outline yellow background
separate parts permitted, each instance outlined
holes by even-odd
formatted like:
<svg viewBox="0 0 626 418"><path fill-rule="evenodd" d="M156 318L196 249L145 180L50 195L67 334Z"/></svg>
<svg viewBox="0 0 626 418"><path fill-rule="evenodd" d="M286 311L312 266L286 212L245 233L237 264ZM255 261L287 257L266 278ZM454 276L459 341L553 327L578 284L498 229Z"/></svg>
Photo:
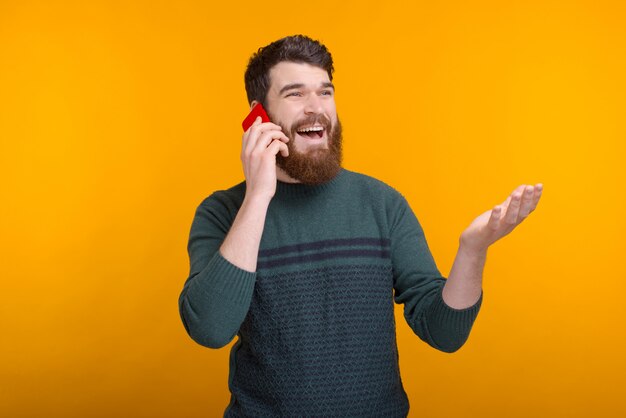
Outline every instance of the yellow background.
<svg viewBox="0 0 626 418"><path fill-rule="evenodd" d="M247 111L242 72L255 49L288 34L305 33L326 43L335 58L338 111L345 129L345 167L377 177L404 193L420 220L440 270L448 275L461 231L478 215L503 200L517 185L541 182L546 186L540 206L517 230L490 249L485 274L485 302L468 343L454 355L436 352L414 336L396 306L402 380L411 401L411 417L625 417L626 366L624 256L625 215L626 3L622 1L431 1L258 2L144 1L0 1L0 170L1 192L0 415L4 417L220 417L229 400L227 383L229 347L215 351L198 346L186 335L178 315L177 298L188 273L187 237L196 206L213 190L226 188L244 179L239 160L240 123Z"/></svg>

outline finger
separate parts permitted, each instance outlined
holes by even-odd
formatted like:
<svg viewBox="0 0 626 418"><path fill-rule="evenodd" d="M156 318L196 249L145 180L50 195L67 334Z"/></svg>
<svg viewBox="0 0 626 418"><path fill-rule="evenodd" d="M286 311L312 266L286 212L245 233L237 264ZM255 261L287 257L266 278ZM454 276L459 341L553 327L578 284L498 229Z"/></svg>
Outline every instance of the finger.
<svg viewBox="0 0 626 418"><path fill-rule="evenodd" d="M543 184L539 183L535 185L535 189L533 199L533 211L536 207L542 195L543 189Z"/></svg>
<svg viewBox="0 0 626 418"><path fill-rule="evenodd" d="M530 205L529 206L529 210L527 215L535 210L541 197L543 189L543 185L540 183L533 187L533 193Z"/></svg>
<svg viewBox="0 0 626 418"><path fill-rule="evenodd" d="M524 188L522 195L521 205L519 215L520 220L525 219L529 215L533 208L534 187L530 185Z"/></svg>
<svg viewBox="0 0 626 418"><path fill-rule="evenodd" d="M520 185L522 186L518 186L505 200L505 201L500 204L501 205L503 210L506 211L510 203L511 199L511 198L516 191L521 191L524 186L525 185Z"/></svg>
<svg viewBox="0 0 626 418"><path fill-rule="evenodd" d="M278 140L273 140L266 149L266 151L270 154L275 156L279 152L286 158L289 154L288 148L286 144Z"/></svg>
<svg viewBox="0 0 626 418"><path fill-rule="evenodd" d="M249 141L250 135L253 129L253 128L261 123L261 118L262 117L258 116L255 120L247 130L243 133L242 138L241 157L243 158L246 148L247 150L247 145Z"/></svg>
<svg viewBox="0 0 626 418"><path fill-rule="evenodd" d="M262 117L258 116L250 127L244 134L242 146L242 154L249 154L254 147L255 140L261 132L259 128L261 124L261 118Z"/></svg>
<svg viewBox="0 0 626 418"><path fill-rule="evenodd" d="M499 205L493 208L491 212L491 215L488 222L488 227L491 229L495 230L499 227L500 220L502 213L502 207Z"/></svg>
<svg viewBox="0 0 626 418"><path fill-rule="evenodd" d="M258 116L250 127L247 132L264 131L270 129L282 130L282 126L276 124L271 122L262 122L262 120L260 116Z"/></svg>
<svg viewBox="0 0 626 418"><path fill-rule="evenodd" d="M289 150L286 144L282 143L281 142L280 151L281 155L286 158L287 157L289 156Z"/></svg>
<svg viewBox="0 0 626 418"><path fill-rule="evenodd" d="M511 225L516 224L521 204L521 197L524 185L517 188L510 196L510 202L508 206L504 215L504 222Z"/></svg>
<svg viewBox="0 0 626 418"><path fill-rule="evenodd" d="M275 129L283 131L282 130L282 126L276 124L271 122L263 122L262 125L269 128L270 129Z"/></svg>
<svg viewBox="0 0 626 418"><path fill-rule="evenodd" d="M244 155L251 155L254 151L262 152L262 150L266 148L273 139L279 139L284 142L288 142L289 139L286 136L280 129L275 129L274 126L279 126L269 123L265 123L252 128L244 151Z"/></svg>
<svg viewBox="0 0 626 418"><path fill-rule="evenodd" d="M509 195L505 200L505 201L500 204L500 205L505 212L507 209L511 199L511 195Z"/></svg>
<svg viewBox="0 0 626 418"><path fill-rule="evenodd" d="M277 131L282 132L282 127L273 123L268 122L263 123L253 124L248 131L248 139L253 139L251 140L257 139L266 132L271 131ZM260 121L260 117L256 119Z"/></svg>
<svg viewBox="0 0 626 418"><path fill-rule="evenodd" d="M273 130L264 132L258 139L257 142L252 151L252 154L259 154L263 153L268 146L275 140L277 140L283 144L289 141L285 134L279 131Z"/></svg>

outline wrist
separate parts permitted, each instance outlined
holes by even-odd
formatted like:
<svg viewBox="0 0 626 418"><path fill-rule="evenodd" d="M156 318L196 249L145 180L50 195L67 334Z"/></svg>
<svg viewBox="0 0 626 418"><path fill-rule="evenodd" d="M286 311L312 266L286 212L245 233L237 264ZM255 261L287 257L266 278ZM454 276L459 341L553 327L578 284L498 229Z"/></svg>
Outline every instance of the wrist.
<svg viewBox="0 0 626 418"><path fill-rule="evenodd" d="M242 205L260 207L258 206L264 207L262 206L268 207L273 195L261 193L253 193L248 191L244 196L244 201L243 199Z"/></svg>
<svg viewBox="0 0 626 418"><path fill-rule="evenodd" d="M458 252L468 257L473 258L485 258L488 250L488 245L476 243L469 242L462 236L459 242L459 248Z"/></svg>

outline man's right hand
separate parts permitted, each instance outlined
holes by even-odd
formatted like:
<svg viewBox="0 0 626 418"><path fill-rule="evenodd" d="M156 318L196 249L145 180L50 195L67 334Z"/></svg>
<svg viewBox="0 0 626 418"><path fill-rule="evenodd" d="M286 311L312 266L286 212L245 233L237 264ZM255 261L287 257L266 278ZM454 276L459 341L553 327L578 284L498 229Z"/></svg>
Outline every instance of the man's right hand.
<svg viewBox="0 0 626 418"><path fill-rule="evenodd" d="M279 152L286 158L289 154L288 148L286 144L290 139L282 132L282 127L271 122L261 123L261 118L257 117L255 121L247 131L243 134L241 157L244 173L246 180L246 197L257 197L269 200L275 195L277 179L276 172L276 156Z"/></svg>
<svg viewBox="0 0 626 418"><path fill-rule="evenodd" d="M267 211L270 202L275 193L277 180L276 167L276 156L279 151L286 158L289 154L286 143L288 139L280 126L269 122L261 123L261 117L257 118L251 127L243 134L241 158L246 179L246 193L242 204L224 241L220 247L220 252L225 259L236 266L250 272L256 272L257 259Z"/></svg>

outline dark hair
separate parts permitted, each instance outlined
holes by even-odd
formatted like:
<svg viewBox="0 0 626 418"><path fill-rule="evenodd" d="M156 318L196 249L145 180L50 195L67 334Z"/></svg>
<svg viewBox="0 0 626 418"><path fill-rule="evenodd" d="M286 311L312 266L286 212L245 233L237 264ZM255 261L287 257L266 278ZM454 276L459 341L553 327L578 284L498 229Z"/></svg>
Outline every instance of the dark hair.
<svg viewBox="0 0 626 418"><path fill-rule="evenodd" d="M253 54L249 61L244 78L248 102L255 100L266 106L266 97L270 84L269 73L271 68L277 64L284 61L309 64L326 70L331 82L334 69L331 54L323 44L304 35L295 35L280 39L264 47L259 48L257 52Z"/></svg>

